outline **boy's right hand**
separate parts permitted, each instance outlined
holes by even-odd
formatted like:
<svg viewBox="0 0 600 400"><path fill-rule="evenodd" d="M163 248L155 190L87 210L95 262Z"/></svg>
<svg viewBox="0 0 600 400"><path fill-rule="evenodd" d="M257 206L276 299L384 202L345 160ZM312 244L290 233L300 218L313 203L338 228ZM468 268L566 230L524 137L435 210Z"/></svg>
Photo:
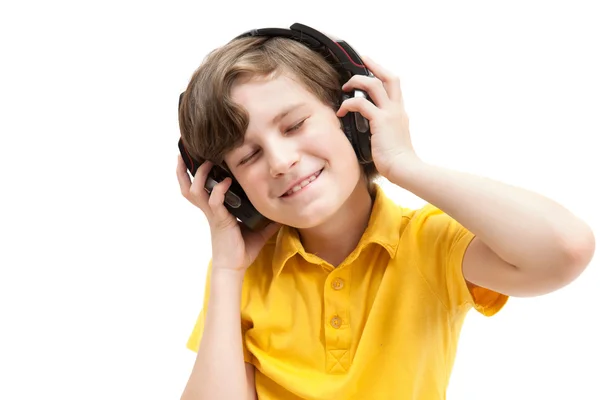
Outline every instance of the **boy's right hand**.
<svg viewBox="0 0 600 400"><path fill-rule="evenodd" d="M226 179L216 185L210 194L203 188L212 165L209 161L204 162L197 170L192 183L182 157L178 154L177 175L182 195L189 201L203 211L208 221L211 233L212 249L212 261L213 271L220 269L244 273L255 259L266 242L279 228L280 224L272 223L260 231L253 232L236 219L227 209L224 204L224 197L231 183L231 178Z"/></svg>

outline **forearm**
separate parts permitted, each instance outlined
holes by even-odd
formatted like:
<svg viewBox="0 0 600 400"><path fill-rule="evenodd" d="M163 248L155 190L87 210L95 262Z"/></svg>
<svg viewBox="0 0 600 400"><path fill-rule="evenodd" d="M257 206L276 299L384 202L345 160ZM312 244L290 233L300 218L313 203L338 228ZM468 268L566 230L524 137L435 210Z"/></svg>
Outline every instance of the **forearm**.
<svg viewBox="0 0 600 400"><path fill-rule="evenodd" d="M403 168L393 172L390 181L406 189L445 212L474 234L502 259L518 268L547 268L572 264L574 255L579 254L577 246L589 246L591 232L587 226L562 206L538 194L486 178L438 167L416 160Z"/></svg>
<svg viewBox="0 0 600 400"><path fill-rule="evenodd" d="M183 400L217 399L244 399L247 395L246 377L243 353L240 320L240 304L243 275L213 270L211 281L211 289L206 311L206 317L204 329L197 356L191 375L182 397Z"/></svg>

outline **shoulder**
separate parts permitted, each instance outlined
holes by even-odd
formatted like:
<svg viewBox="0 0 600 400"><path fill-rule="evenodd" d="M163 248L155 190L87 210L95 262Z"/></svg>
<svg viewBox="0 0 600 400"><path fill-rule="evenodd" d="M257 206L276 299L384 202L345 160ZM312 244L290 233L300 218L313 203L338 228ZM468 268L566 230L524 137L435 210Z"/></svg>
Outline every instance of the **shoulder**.
<svg viewBox="0 0 600 400"><path fill-rule="evenodd" d="M403 214L404 223L401 238L403 247L410 247L411 251L421 254L423 260L432 267L438 268L449 263L456 263L461 264L464 251L473 239L474 235L457 221L436 206L428 203L417 209L404 209Z"/></svg>
<svg viewBox="0 0 600 400"><path fill-rule="evenodd" d="M421 205L411 207L398 203L383 190L378 184L375 188L375 196L372 214L372 223L379 228L383 228L392 226L401 230L408 228L412 231L416 231L429 228L438 228L442 225L447 224L452 224L453 220L439 208L430 203L424 203Z"/></svg>
<svg viewBox="0 0 600 400"><path fill-rule="evenodd" d="M403 217L405 221L407 232L414 235L420 235L421 238L426 239L428 246L434 243L439 244L452 245L453 242L469 234L468 230L457 221L440 209L428 203L421 207L416 209L403 209Z"/></svg>

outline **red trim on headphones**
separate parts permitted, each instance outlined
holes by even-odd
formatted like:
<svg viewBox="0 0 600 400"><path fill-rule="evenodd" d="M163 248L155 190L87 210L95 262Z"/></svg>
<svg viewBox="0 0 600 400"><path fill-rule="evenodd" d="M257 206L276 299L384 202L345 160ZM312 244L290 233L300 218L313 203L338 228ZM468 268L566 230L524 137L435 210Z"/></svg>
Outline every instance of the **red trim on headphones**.
<svg viewBox="0 0 600 400"><path fill-rule="evenodd" d="M346 51L338 42L334 41L334 42L344 53L353 65L354 65L361 68L366 68L366 66L362 64L357 64L349 55Z"/></svg>

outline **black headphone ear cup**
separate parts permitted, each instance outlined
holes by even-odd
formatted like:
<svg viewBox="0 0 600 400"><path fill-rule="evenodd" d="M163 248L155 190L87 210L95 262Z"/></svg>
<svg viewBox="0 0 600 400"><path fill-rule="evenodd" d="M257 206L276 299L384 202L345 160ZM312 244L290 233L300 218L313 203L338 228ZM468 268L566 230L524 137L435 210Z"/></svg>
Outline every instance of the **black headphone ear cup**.
<svg viewBox="0 0 600 400"><path fill-rule="evenodd" d="M340 119L344 133L353 146L354 148L354 140L352 132L353 131L352 126L352 113L347 113L347 114L340 118ZM341 100L340 104L341 104L346 100L350 98L350 96L346 94L343 94Z"/></svg>
<svg viewBox="0 0 600 400"><path fill-rule="evenodd" d="M360 163L368 163L372 162L371 147L371 134L369 128L369 121L359 113L349 112L341 118L343 129L346 136L351 143ZM342 102L352 97L344 93L342 97Z"/></svg>
<svg viewBox="0 0 600 400"><path fill-rule="evenodd" d="M182 139L180 138L178 142L178 147L183 160L186 166L186 167L192 176L193 177L194 177L197 170L200 164L201 163L191 157L184 145Z"/></svg>
<svg viewBox="0 0 600 400"><path fill-rule="evenodd" d="M352 125L353 123L353 117L351 112L347 114L341 118L342 127L345 135L350 142L355 151L358 152L356 140L355 130L354 130Z"/></svg>
<svg viewBox="0 0 600 400"><path fill-rule="evenodd" d="M357 152L360 163L368 163L372 162L371 143L371 134L369 125L369 121L364 117L357 112L353 121L355 125L355 129L353 129L355 148ZM357 123L360 127L360 129L356 127Z"/></svg>

